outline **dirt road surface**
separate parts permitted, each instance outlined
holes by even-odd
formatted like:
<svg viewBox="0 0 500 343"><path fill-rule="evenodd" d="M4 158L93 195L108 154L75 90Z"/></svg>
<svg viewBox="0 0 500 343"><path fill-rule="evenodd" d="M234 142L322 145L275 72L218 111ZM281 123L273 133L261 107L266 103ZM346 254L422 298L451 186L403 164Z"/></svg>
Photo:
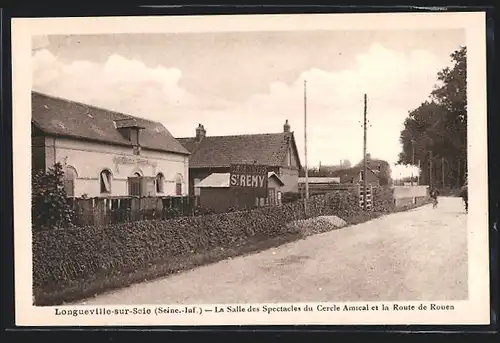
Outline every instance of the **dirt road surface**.
<svg viewBox="0 0 500 343"><path fill-rule="evenodd" d="M406 212L392 214L361 224L309 237L305 239L251 255L230 259L164 278L131 286L82 301L77 304L190 304L219 303L239 303L351 301L407 301L458 300L467 299L467 240L466 215L460 198L449 198L441 197L437 210L428 205Z"/></svg>

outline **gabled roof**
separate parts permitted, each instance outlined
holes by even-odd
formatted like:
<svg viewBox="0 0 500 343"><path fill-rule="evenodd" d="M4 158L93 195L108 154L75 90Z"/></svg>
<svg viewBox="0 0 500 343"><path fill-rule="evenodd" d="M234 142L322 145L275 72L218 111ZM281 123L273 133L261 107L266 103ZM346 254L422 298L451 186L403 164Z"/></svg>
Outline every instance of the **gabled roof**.
<svg viewBox="0 0 500 343"><path fill-rule="evenodd" d="M282 186L286 185L285 184L279 176L274 172L268 172L268 178L274 177L280 184Z"/></svg>
<svg viewBox="0 0 500 343"><path fill-rule="evenodd" d="M350 168L338 170L331 172L331 176L336 177L349 176L353 176L359 173L363 168L363 166L355 166ZM372 173L376 176L379 177L379 172L367 167L367 170Z"/></svg>
<svg viewBox="0 0 500 343"><path fill-rule="evenodd" d="M300 160L298 155L293 133L281 132L283 133L255 134L251 134L224 136L207 136L203 138L201 142L197 143L195 137L183 138L176 138L191 154L189 163L191 168L201 168L228 167L232 164L237 163L255 163L270 166L283 166L290 143L295 153L298 167L301 168ZM289 144L286 140L290 140Z"/></svg>
<svg viewBox="0 0 500 343"><path fill-rule="evenodd" d="M198 188L229 188L230 184L230 173L212 173L201 181L194 187ZM272 177L276 179L282 187L285 183L278 177L276 173L272 172L268 172L268 179Z"/></svg>
<svg viewBox="0 0 500 343"><path fill-rule="evenodd" d="M189 153L171 134L161 123L156 122L88 105L35 92L32 92L32 123L45 134L59 136L70 137L117 145L133 146L131 142L124 137L117 129L115 121L126 119L134 119L135 124L143 128L140 133L140 144L142 148L188 155Z"/></svg>

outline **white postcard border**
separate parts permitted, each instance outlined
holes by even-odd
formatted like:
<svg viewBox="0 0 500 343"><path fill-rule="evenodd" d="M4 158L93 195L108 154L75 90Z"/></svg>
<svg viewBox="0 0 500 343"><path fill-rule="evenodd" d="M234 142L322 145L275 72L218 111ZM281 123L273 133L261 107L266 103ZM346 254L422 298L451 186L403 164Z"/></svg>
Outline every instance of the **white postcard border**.
<svg viewBox="0 0 500 343"><path fill-rule="evenodd" d="M333 325L392 324L490 324L488 218L486 87L486 47L485 12L461 12L457 13L326 14L288 15L186 16L162 17L18 18L12 20L13 129L14 241L16 326L72 325L194 325L325 324ZM31 212L29 207L31 195L30 138L31 98L31 40L33 35L73 34L138 33L232 31L323 30L365 30L456 29L463 28L466 32L468 68L468 135L469 149L468 153L469 175L468 254L469 300L431 303L454 306L453 311L431 311L427 310L403 311L310 311L264 313L264 306L276 307L277 304L240 304L247 309L251 306L260 308L260 312L216 313L202 310L212 307L222 308L227 305L183 305L178 308L193 307L196 314L158 314L160 305L116 306L34 307L32 302ZM74 309L98 312L126 308L130 310L150 309L152 315L56 315L57 309ZM326 304L308 303L310 307L325 306L357 306L351 302ZM398 302L404 306L430 306L430 302ZM392 308L394 302L368 302L368 307L386 305ZM305 303L291 303L282 305L304 308ZM175 307L164 304L162 308Z"/></svg>

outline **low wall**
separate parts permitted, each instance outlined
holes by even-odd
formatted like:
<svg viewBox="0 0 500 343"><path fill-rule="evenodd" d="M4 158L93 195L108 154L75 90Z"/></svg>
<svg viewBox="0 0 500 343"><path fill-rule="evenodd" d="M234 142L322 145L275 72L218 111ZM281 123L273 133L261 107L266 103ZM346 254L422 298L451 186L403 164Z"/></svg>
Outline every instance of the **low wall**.
<svg viewBox="0 0 500 343"><path fill-rule="evenodd" d="M394 199L414 198L419 197L424 197L428 196L428 187L427 185L423 185L421 186L394 186L393 189L393 193Z"/></svg>
<svg viewBox="0 0 500 343"><path fill-rule="evenodd" d="M413 205L415 204L415 198L396 198L398 199L394 199L395 205L397 207L399 207Z"/></svg>

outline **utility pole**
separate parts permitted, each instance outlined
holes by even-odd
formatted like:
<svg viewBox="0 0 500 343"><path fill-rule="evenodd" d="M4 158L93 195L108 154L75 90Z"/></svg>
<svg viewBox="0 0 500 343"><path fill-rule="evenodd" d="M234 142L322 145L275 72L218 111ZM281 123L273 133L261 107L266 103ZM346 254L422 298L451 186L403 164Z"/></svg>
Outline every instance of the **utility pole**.
<svg viewBox="0 0 500 343"><path fill-rule="evenodd" d="M444 191L445 185L445 178L444 163L444 157L441 158L442 170L442 187Z"/></svg>
<svg viewBox="0 0 500 343"><path fill-rule="evenodd" d="M421 166L420 160L418 160L418 168L419 168L417 176L417 186L421 185L420 184L420 180Z"/></svg>
<svg viewBox="0 0 500 343"><path fill-rule="evenodd" d="M368 209L367 208L367 156L366 158L367 152L367 94L364 94L364 111L363 128L364 132L363 145L363 163L364 167L363 176L363 200L364 210Z"/></svg>
<svg viewBox="0 0 500 343"><path fill-rule="evenodd" d="M433 165L432 167L433 161L433 156L432 151L429 151L429 185L432 190L433 186Z"/></svg>
<svg viewBox="0 0 500 343"><path fill-rule="evenodd" d="M309 194L308 173L307 152L307 92L306 88L307 82L308 81L304 80L304 144L305 166L305 201L304 203L306 216L307 214L307 201L309 198Z"/></svg>
<svg viewBox="0 0 500 343"><path fill-rule="evenodd" d="M413 169L415 165L415 161L414 154L415 156L414 142L415 142L413 138L411 139L412 147L412 161L411 178L411 186L413 186L413 180L414 176L413 173Z"/></svg>

